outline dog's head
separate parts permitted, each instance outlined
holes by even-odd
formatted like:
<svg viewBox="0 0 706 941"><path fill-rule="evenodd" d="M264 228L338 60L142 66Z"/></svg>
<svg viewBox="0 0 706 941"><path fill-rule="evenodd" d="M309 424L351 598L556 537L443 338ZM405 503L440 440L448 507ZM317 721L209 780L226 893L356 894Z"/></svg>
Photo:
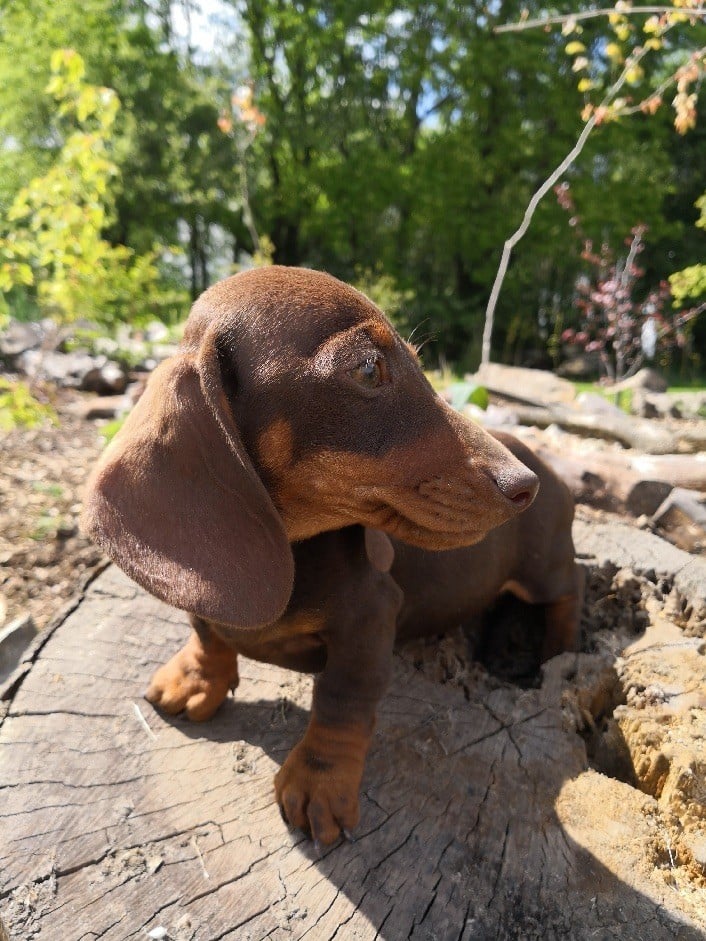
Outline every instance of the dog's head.
<svg viewBox="0 0 706 941"><path fill-rule="evenodd" d="M272 622L283 612L292 590L293 564L289 543L352 524L364 524L424 548L443 549L472 544L530 504L537 490L537 478L493 437L455 413L431 390L414 353L367 297L332 277L310 270L274 267L245 272L213 286L193 305L179 353L155 370L140 401L102 457L88 484L83 526L130 576L162 600L211 620L247 627Z"/></svg>

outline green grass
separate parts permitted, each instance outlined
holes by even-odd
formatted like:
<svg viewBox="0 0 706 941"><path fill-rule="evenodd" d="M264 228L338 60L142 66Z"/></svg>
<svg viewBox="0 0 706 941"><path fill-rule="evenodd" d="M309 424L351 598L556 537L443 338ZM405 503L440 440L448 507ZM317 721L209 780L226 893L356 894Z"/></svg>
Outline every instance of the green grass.
<svg viewBox="0 0 706 941"><path fill-rule="evenodd" d="M101 428L100 433L103 438L104 438L106 445L110 443L122 426L125 420L125 416L111 421Z"/></svg>
<svg viewBox="0 0 706 941"><path fill-rule="evenodd" d="M55 539L59 529L65 525L66 521L64 517L58 514L57 510L45 509L34 522L33 526L29 533L30 538L36 542Z"/></svg>
<svg viewBox="0 0 706 941"><path fill-rule="evenodd" d="M40 402L35 398L27 384L19 381L12 381L0 376L0 431L9 431L17 427L35 428L47 420L57 425L58 420L54 409Z"/></svg>
<svg viewBox="0 0 706 941"><path fill-rule="evenodd" d="M586 392L599 395L616 404L625 412L630 414L632 409L632 400L633 394L632 390L626 390L618 393L612 392L610 387L588 382L582 382L574 381L573 384L577 395ZM682 394L691 394L701 392L706 392L706 385L693 384L686 386L668 386L667 393L672 396L678 396ZM706 407L702 407L698 413L706 419Z"/></svg>
<svg viewBox="0 0 706 941"><path fill-rule="evenodd" d="M38 492L46 494L55 499L61 499L64 495L64 491L63 487L55 483L49 483L41 481L36 481L32 482L32 489Z"/></svg>

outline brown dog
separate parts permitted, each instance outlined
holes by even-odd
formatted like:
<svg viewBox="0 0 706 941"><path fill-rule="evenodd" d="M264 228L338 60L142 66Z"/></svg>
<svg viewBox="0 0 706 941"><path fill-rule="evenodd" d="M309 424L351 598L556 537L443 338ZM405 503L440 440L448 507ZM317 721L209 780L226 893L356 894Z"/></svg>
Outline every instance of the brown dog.
<svg viewBox="0 0 706 941"><path fill-rule="evenodd" d="M83 524L120 567L155 596L190 613L193 633L185 647L154 675L146 698L170 713L184 712L195 721L209 718L238 681L237 654L316 674L310 726L275 778L276 797L287 820L325 845L357 826L359 787L379 700L389 680L394 639L453 628L491 603L504 587L546 609L547 655L575 645L580 591L571 538L572 503L566 488L532 453L508 436L499 441L454 412L432 391L413 352L369 299L332 277L309 270L272 267L239 274L212 287L192 307L180 352L155 370L140 401L102 457L89 482Z"/></svg>

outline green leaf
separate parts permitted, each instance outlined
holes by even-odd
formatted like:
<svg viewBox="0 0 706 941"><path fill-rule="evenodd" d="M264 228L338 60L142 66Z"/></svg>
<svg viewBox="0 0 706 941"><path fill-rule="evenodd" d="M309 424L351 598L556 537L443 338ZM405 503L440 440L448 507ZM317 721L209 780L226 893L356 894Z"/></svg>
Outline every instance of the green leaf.
<svg viewBox="0 0 706 941"><path fill-rule="evenodd" d="M468 382L459 382L450 386L448 390L450 397L450 403L454 409L461 410L466 404L472 404L484 410L488 407L489 401L489 397L487 389L480 385Z"/></svg>

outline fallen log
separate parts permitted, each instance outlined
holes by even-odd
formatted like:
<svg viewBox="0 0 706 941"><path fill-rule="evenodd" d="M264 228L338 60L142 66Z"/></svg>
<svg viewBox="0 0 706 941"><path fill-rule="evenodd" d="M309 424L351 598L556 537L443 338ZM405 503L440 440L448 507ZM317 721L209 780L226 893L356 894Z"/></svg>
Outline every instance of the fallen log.
<svg viewBox="0 0 706 941"><path fill-rule="evenodd" d="M637 418L619 413L584 413L576 409L558 405L540 407L517 404L512 407L520 424L531 425L541 428L556 425L566 431L579 435L596 437L616 441L627 447L653 454L667 454L678 451L683 436L662 427L649 420ZM699 445L689 439L688 448L695 448Z"/></svg>
<svg viewBox="0 0 706 941"><path fill-rule="evenodd" d="M690 454L666 454L660 455L642 454L616 449L589 450L566 434L556 437L535 433L532 429L518 428L513 432L525 441L556 469L572 488L577 497L591 476L600 478L603 487L612 494L616 505L625 505L636 485L641 482L653 482L695 491L706 492L706 453ZM665 493L649 512L653 512L666 495ZM582 485L582 477L586 478Z"/></svg>

